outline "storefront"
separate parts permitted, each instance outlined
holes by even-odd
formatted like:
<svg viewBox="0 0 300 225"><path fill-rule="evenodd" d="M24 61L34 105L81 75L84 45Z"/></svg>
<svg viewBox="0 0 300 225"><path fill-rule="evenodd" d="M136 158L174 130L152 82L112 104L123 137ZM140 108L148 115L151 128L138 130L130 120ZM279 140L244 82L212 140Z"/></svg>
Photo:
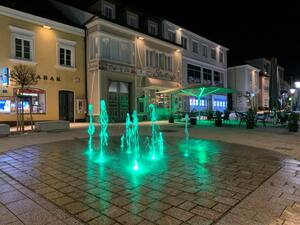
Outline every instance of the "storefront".
<svg viewBox="0 0 300 225"><path fill-rule="evenodd" d="M139 109L144 108L144 110L139 112L143 115L148 115L149 113L148 109L150 104L154 104L156 107L156 112L159 120L160 119L165 119L169 117L172 112L177 111L181 111L182 109L182 98L178 96L174 96L170 94L164 94L158 93L161 91L172 88L177 88L181 86L178 82L162 80L153 78L146 78L146 81L145 86L143 90L144 94L143 95L143 99L142 97L138 99L139 103ZM143 107L141 107L142 101L143 103Z"/></svg>

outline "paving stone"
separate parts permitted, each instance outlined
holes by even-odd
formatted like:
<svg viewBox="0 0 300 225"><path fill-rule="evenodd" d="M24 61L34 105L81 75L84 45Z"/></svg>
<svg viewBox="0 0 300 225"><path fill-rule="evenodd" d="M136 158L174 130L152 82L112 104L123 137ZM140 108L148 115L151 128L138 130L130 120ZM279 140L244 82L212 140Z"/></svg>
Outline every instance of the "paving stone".
<svg viewBox="0 0 300 225"><path fill-rule="evenodd" d="M105 209L102 213L112 218L116 218L126 213L126 211L121 208L120 208L116 206L110 206L110 207Z"/></svg>
<svg viewBox="0 0 300 225"><path fill-rule="evenodd" d="M185 200L181 199L177 197L171 196L169 196L164 198L163 197L162 201L169 204L173 206L177 206L183 203Z"/></svg>
<svg viewBox="0 0 300 225"><path fill-rule="evenodd" d="M172 205L167 204L160 201L156 201L151 203L148 205L148 207L158 211L163 211L167 209L172 207Z"/></svg>
<svg viewBox="0 0 300 225"><path fill-rule="evenodd" d="M217 203L216 201L204 198L198 198L195 200L192 201L198 205L203 206L209 208L210 208L214 207Z"/></svg>
<svg viewBox="0 0 300 225"><path fill-rule="evenodd" d="M86 222L91 220L95 218L100 216L100 213L92 209L88 209L88 210L81 212L75 216L77 217L83 221Z"/></svg>
<svg viewBox="0 0 300 225"><path fill-rule="evenodd" d="M17 201L25 199L26 197L25 195L18 191L9 191L11 192L7 192L0 194L0 201L2 204L6 204Z"/></svg>
<svg viewBox="0 0 300 225"><path fill-rule="evenodd" d="M13 214L6 208L5 207L1 207L0 210L0 224L6 224L18 221L18 218Z"/></svg>
<svg viewBox="0 0 300 225"><path fill-rule="evenodd" d="M232 198L217 196L219 197L215 197L214 200L218 202L223 203L228 205L233 206L238 203L238 200Z"/></svg>
<svg viewBox="0 0 300 225"><path fill-rule="evenodd" d="M54 203L60 206L71 203L71 202L75 202L73 201L75 200L67 196L62 196L64 197L57 198L52 200Z"/></svg>
<svg viewBox="0 0 300 225"><path fill-rule="evenodd" d="M203 217L197 216L192 217L190 220L187 221L188 224L195 225L209 225L213 223L213 221Z"/></svg>
<svg viewBox="0 0 300 225"><path fill-rule="evenodd" d="M100 217L98 217L88 222L89 225L110 225L115 223L115 221L104 215L100 215Z"/></svg>
<svg viewBox="0 0 300 225"><path fill-rule="evenodd" d="M63 206L63 208L70 212L72 214L78 214L78 213L86 210L87 209L89 208L85 205L79 202L73 202L69 204Z"/></svg>
<svg viewBox="0 0 300 225"><path fill-rule="evenodd" d="M210 209L199 206L196 207L191 210L191 212L203 217L204 217L211 220L217 220L222 214L220 212Z"/></svg>
<svg viewBox="0 0 300 225"><path fill-rule="evenodd" d="M143 219L142 217L141 219L141 217L131 213L127 213L115 219L118 221L118 222L125 225L125 224L134 225L139 223L144 220Z"/></svg>
<svg viewBox="0 0 300 225"><path fill-rule="evenodd" d="M194 216L194 214L179 208L173 207L169 209L168 208L165 212L164 210L164 213L169 215L177 219L182 221L186 221L192 217Z"/></svg>
<svg viewBox="0 0 300 225"><path fill-rule="evenodd" d="M179 220L169 216L165 216L163 217L155 222L157 223L155 224L164 225L175 225L180 224L183 222Z"/></svg>
<svg viewBox="0 0 300 225"><path fill-rule="evenodd" d="M25 213L32 212L43 209L37 204L31 200L29 199L24 199L22 200L17 201L7 204L6 206L8 209L16 215L24 214Z"/></svg>
<svg viewBox="0 0 300 225"><path fill-rule="evenodd" d="M28 212L24 214L18 215L18 218L25 224L35 225L46 224L52 222L56 220L56 218L51 215L48 211L42 209L42 210L35 211L31 212Z"/></svg>
<svg viewBox="0 0 300 225"><path fill-rule="evenodd" d="M139 215L149 221L153 222L157 220L162 217L163 214L155 210L149 208L139 213Z"/></svg>

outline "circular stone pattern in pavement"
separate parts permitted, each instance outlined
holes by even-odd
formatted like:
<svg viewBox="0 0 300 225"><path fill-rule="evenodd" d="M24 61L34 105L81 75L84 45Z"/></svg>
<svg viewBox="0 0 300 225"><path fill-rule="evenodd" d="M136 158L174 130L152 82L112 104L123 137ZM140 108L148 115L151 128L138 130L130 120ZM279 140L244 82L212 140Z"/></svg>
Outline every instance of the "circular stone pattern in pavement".
<svg viewBox="0 0 300 225"><path fill-rule="evenodd" d="M210 224L219 220L232 208L261 185L265 181L280 169L285 157L273 152L249 147L199 139L191 139L188 143L174 138L165 138L165 149L163 157L152 160L145 148L145 139L141 139L141 157L138 171L133 170L132 156L119 148L120 143L119 139L111 138L108 149L100 160L98 144L96 140L89 148L86 140L65 141L22 148L0 155L0 171L9 176L17 182L46 199L83 222L89 224L112 224L117 222L123 224L179 224L185 222L189 224Z"/></svg>

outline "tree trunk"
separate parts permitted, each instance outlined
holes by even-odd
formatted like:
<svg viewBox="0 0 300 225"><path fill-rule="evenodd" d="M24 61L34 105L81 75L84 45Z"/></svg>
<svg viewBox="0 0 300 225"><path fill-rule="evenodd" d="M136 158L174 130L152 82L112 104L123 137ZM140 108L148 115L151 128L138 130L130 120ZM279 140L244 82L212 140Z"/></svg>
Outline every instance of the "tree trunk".
<svg viewBox="0 0 300 225"><path fill-rule="evenodd" d="M31 96L29 103L30 111L30 115L31 129L33 132L33 122L32 109L32 98Z"/></svg>

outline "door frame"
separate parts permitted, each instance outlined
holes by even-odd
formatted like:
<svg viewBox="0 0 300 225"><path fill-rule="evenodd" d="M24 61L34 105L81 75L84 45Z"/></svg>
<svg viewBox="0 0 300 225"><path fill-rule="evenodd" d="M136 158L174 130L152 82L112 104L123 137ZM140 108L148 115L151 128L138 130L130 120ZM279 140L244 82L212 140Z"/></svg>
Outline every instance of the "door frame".
<svg viewBox="0 0 300 225"><path fill-rule="evenodd" d="M75 106L76 102L75 101L76 97L75 96L75 92L73 90L65 89L59 89L58 92L58 118L59 116L59 96L60 98L59 94L61 91L72 92L73 94L73 113L74 117L73 121L69 121L71 122L75 122L76 120L76 108Z"/></svg>

